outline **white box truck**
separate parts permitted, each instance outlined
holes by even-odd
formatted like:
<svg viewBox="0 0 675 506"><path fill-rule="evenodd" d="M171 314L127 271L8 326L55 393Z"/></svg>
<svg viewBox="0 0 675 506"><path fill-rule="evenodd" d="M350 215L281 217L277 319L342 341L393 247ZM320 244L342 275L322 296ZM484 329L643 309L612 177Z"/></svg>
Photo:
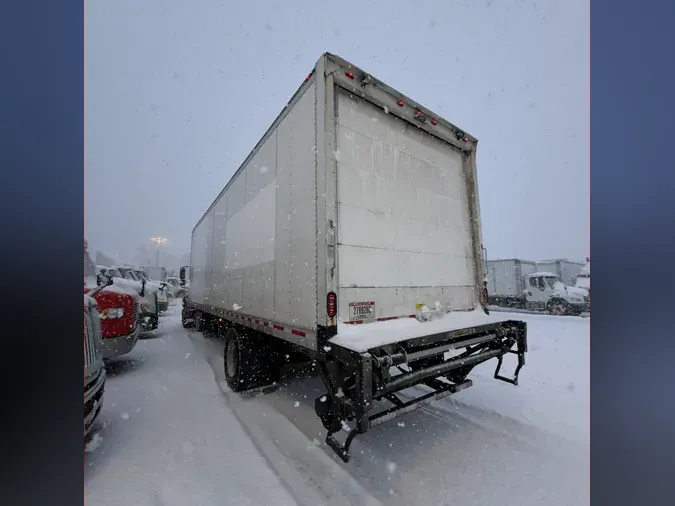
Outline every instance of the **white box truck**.
<svg viewBox="0 0 675 506"><path fill-rule="evenodd" d="M287 349L299 351L313 359L328 392L315 400L315 409L327 431L327 444L346 462L354 435L472 385L467 376L476 365L496 358L495 378L516 385L527 347L525 323L487 314L476 171L476 139L363 70L334 55L324 54L293 97L192 230L190 267L181 269L181 278L191 280L183 307L183 324L222 332L225 337L224 367L227 383L236 392L277 382ZM519 360L512 378L500 375L503 356L511 352ZM426 391L404 399L396 394L415 385L425 385ZM350 432L343 444L334 436L346 426Z"/></svg>
<svg viewBox="0 0 675 506"><path fill-rule="evenodd" d="M486 279L489 304L502 307L540 311L546 311L555 315L577 315L590 311L590 295L588 291L564 282L559 273L570 275L570 271L574 271L574 266L566 266L562 261L536 262L518 259L487 260L487 274ZM571 279L577 278L575 273Z"/></svg>

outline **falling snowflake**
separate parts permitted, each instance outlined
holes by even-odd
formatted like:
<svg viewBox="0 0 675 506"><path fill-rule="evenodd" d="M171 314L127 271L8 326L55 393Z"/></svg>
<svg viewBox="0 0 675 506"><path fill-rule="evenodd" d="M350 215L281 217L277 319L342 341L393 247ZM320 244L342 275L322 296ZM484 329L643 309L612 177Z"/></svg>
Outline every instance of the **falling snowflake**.
<svg viewBox="0 0 675 506"><path fill-rule="evenodd" d="M239 311L242 307L242 306L236 303L234 305L233 303L233 307L232 305L234 311Z"/></svg>
<svg viewBox="0 0 675 506"><path fill-rule="evenodd" d="M294 406L296 408L298 408L300 405L299 401L295 401Z"/></svg>
<svg viewBox="0 0 675 506"><path fill-rule="evenodd" d="M390 462L387 463L387 471L391 474L393 474L394 473L396 469L396 465L395 463L390 461Z"/></svg>
<svg viewBox="0 0 675 506"><path fill-rule="evenodd" d="M128 413L123 413L122 412L121 417L123 420L127 420L131 417L130 416Z"/></svg>

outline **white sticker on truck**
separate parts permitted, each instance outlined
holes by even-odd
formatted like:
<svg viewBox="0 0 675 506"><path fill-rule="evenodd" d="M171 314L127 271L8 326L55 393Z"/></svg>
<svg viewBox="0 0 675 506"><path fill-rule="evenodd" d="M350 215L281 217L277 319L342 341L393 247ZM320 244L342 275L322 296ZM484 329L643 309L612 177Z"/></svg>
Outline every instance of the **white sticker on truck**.
<svg viewBox="0 0 675 506"><path fill-rule="evenodd" d="M349 302L349 321L362 321L371 320L375 319L375 301L369 301L367 302Z"/></svg>

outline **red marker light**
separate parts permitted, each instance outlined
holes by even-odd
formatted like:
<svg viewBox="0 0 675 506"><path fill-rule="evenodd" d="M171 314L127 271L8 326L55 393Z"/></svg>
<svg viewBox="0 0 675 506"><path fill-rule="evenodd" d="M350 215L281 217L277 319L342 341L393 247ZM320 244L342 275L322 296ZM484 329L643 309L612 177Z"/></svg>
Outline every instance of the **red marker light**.
<svg viewBox="0 0 675 506"><path fill-rule="evenodd" d="M468 137L464 137L463 139L463 143L464 141L465 143L468 142L469 138L468 140Z"/></svg>
<svg viewBox="0 0 675 506"><path fill-rule="evenodd" d="M305 81L307 81L311 78L311 74L310 74L306 77Z"/></svg>
<svg viewBox="0 0 675 506"><path fill-rule="evenodd" d="M334 318L337 313L337 296L334 292L330 292L327 297L327 313L330 318Z"/></svg>
<svg viewBox="0 0 675 506"><path fill-rule="evenodd" d="M345 74L348 78L352 79L354 78L354 74L351 72L346 72Z"/></svg>
<svg viewBox="0 0 675 506"><path fill-rule="evenodd" d="M405 104L403 100L398 100L397 103L398 106L403 107Z"/></svg>
<svg viewBox="0 0 675 506"><path fill-rule="evenodd" d="M433 124L431 125L437 125L437 121L438 120L432 119L431 123Z"/></svg>

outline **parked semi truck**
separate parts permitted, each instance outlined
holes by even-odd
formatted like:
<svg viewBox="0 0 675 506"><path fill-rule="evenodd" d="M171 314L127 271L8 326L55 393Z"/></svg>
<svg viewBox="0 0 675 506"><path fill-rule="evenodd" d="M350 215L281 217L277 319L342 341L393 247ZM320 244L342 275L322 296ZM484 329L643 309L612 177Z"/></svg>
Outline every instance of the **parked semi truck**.
<svg viewBox="0 0 675 506"><path fill-rule="evenodd" d="M589 311L590 300L588 291L564 283L556 272L539 270L543 267L536 262L517 259L487 260L487 274L486 278L489 303L493 305L512 308L545 311L557 315L576 315Z"/></svg>
<svg viewBox="0 0 675 506"><path fill-rule="evenodd" d="M98 416L102 407L105 384L106 373L103 361L102 346L102 334L100 316L97 302L92 296L101 291L106 285L102 285L84 295L84 433L85 439L90 432L94 422Z"/></svg>
<svg viewBox="0 0 675 506"><path fill-rule="evenodd" d="M334 55L324 54L293 97L192 230L190 267L181 269L183 281L189 274L190 286L183 303L183 324L225 334L224 370L228 385L236 392L277 382L287 349L299 351L313 359L328 392L315 400L315 409L327 432L326 443L346 462L355 435L472 385L468 375L476 365L495 358L495 378L517 385L527 348L526 323L488 313L482 260L481 226L477 188L475 138L363 70ZM501 375L502 358L509 353L518 356L513 377ZM342 443L334 435L347 427L349 433ZM400 392L414 386L425 386L412 391Z"/></svg>
<svg viewBox="0 0 675 506"><path fill-rule="evenodd" d="M139 310L139 295L134 290L116 284L111 286L107 284L108 276L100 276L87 251L87 243L85 239L84 248L84 294L94 294L100 316L102 337L102 355L104 359L113 358L128 353L135 347L140 333ZM106 289L101 289L102 285Z"/></svg>

